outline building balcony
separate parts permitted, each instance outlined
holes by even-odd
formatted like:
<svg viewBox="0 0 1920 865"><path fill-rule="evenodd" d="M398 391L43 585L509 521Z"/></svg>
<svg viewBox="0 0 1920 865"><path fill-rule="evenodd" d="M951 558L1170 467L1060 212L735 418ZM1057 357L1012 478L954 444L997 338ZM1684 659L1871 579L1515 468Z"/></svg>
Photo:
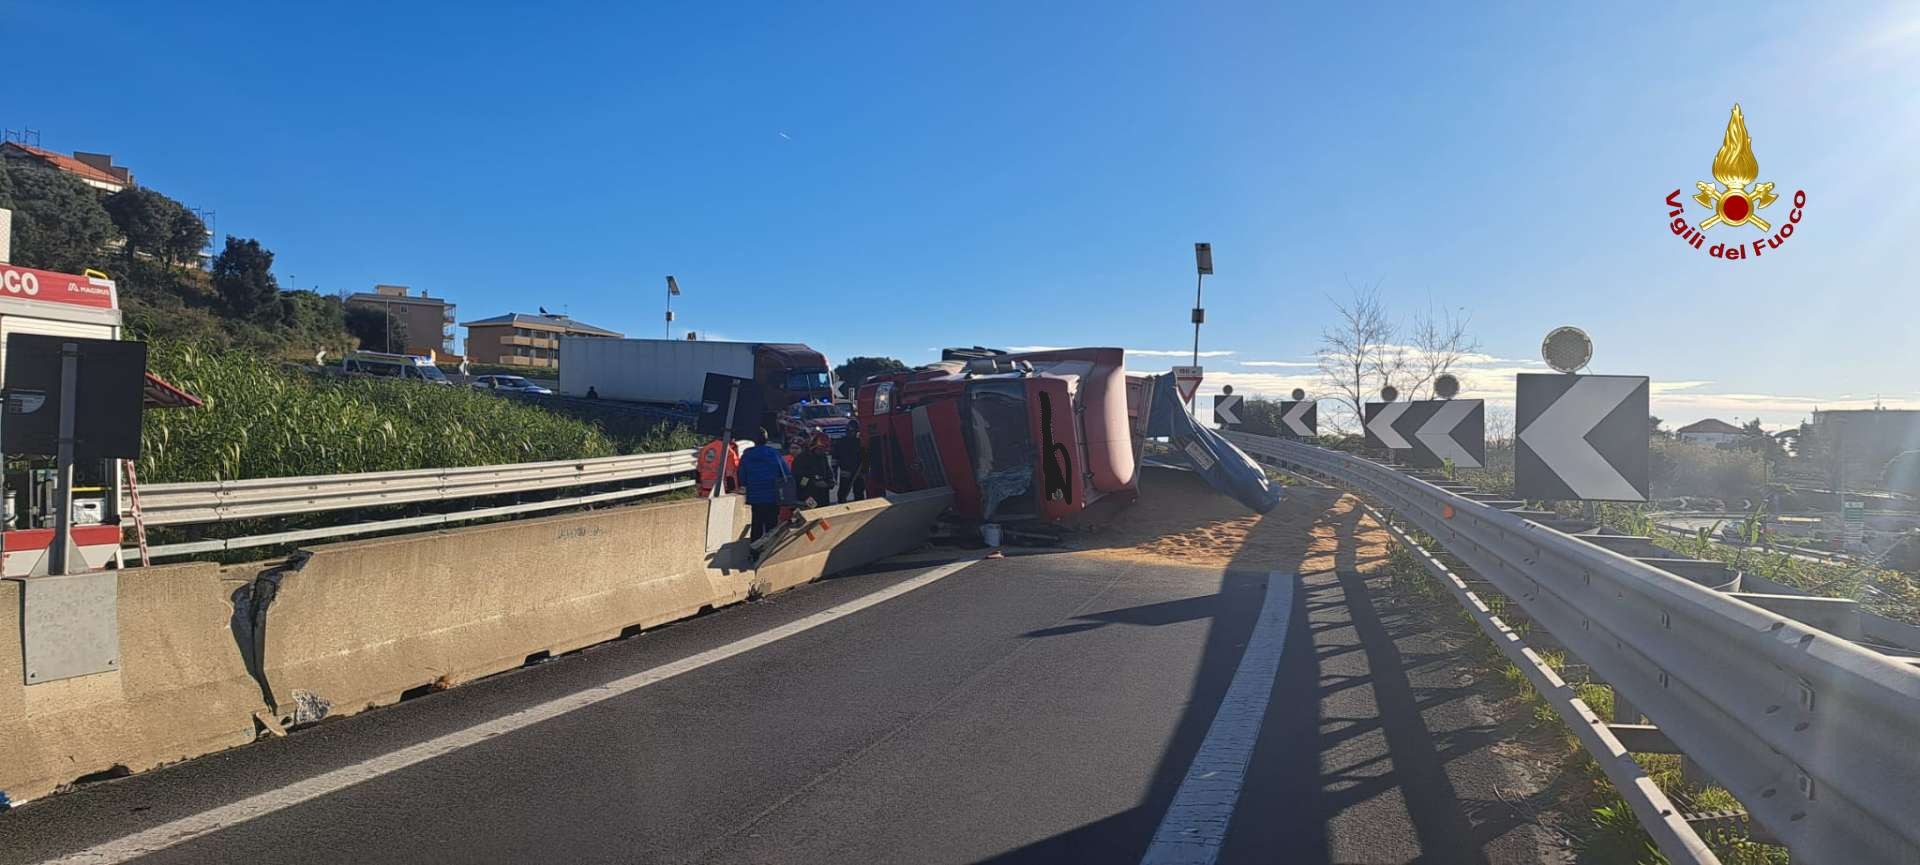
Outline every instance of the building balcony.
<svg viewBox="0 0 1920 865"><path fill-rule="evenodd" d="M501 337L501 344L508 345L550 349L557 348L557 340L541 337L531 337L512 335Z"/></svg>

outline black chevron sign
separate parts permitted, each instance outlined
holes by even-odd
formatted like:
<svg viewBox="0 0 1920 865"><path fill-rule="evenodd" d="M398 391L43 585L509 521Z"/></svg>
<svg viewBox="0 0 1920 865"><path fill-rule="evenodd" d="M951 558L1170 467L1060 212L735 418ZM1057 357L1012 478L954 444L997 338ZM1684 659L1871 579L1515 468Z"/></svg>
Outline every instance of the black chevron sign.
<svg viewBox="0 0 1920 865"><path fill-rule="evenodd" d="M1412 446L1409 452L1409 461L1416 467L1441 468L1451 463L1455 468L1481 468L1485 462L1484 402L1480 400L1429 400L1414 402L1396 426Z"/></svg>
<svg viewBox="0 0 1920 865"><path fill-rule="evenodd" d="M1648 377L1550 374L1522 374L1517 376L1515 478L1516 494L1525 499L1645 502L1649 494L1649 381Z"/></svg>
<svg viewBox="0 0 1920 865"><path fill-rule="evenodd" d="M1479 468L1485 463L1484 402L1480 400L1419 400L1366 404L1366 430L1368 447L1390 450L1416 467L1441 468L1450 462L1457 468Z"/></svg>
<svg viewBox="0 0 1920 865"><path fill-rule="evenodd" d="M1312 400L1280 401L1281 416L1278 431L1279 437L1309 439L1317 437L1317 402Z"/></svg>

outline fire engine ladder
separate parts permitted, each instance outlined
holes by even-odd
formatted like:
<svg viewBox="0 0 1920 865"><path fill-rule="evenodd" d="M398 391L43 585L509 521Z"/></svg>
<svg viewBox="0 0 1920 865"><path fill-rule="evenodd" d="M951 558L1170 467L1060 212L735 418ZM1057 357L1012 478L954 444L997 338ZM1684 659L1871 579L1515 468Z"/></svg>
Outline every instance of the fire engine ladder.
<svg viewBox="0 0 1920 865"><path fill-rule="evenodd" d="M134 459L120 460L124 468L135 527L141 565L145 567L150 565L147 533L137 483L137 477Z"/></svg>

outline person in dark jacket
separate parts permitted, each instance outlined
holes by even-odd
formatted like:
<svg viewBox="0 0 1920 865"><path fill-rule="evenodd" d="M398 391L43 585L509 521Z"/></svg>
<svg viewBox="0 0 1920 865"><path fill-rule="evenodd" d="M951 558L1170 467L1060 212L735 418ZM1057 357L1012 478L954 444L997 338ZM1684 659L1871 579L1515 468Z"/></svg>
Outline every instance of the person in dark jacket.
<svg viewBox="0 0 1920 865"><path fill-rule="evenodd" d="M865 498L863 467L864 452L860 439L860 428L857 421L852 421L843 436L833 442L832 452L839 476L839 484L836 501L845 502Z"/></svg>
<svg viewBox="0 0 1920 865"><path fill-rule="evenodd" d="M790 474L786 461L776 447L763 443L748 449L741 458L738 473L745 490L745 497L751 511L750 540L758 540L777 526L782 495Z"/></svg>
<svg viewBox="0 0 1920 865"><path fill-rule="evenodd" d="M793 470L799 486L799 497L804 501L811 499L814 507L829 504L831 492L834 486L834 477L828 459L831 439L823 432L817 432L808 440L807 447L795 456Z"/></svg>

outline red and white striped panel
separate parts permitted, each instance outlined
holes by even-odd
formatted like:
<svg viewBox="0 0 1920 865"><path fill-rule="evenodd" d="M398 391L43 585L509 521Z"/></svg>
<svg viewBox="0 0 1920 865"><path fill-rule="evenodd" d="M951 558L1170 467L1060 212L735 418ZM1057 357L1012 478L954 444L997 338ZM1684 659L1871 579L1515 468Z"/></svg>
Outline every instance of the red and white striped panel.
<svg viewBox="0 0 1920 865"><path fill-rule="evenodd" d="M0 549L0 577L28 576L43 561L54 538L54 529L30 529L5 532L3 542L4 549ZM120 527L116 525L73 526L72 535L89 570L102 568L112 561L121 541Z"/></svg>

